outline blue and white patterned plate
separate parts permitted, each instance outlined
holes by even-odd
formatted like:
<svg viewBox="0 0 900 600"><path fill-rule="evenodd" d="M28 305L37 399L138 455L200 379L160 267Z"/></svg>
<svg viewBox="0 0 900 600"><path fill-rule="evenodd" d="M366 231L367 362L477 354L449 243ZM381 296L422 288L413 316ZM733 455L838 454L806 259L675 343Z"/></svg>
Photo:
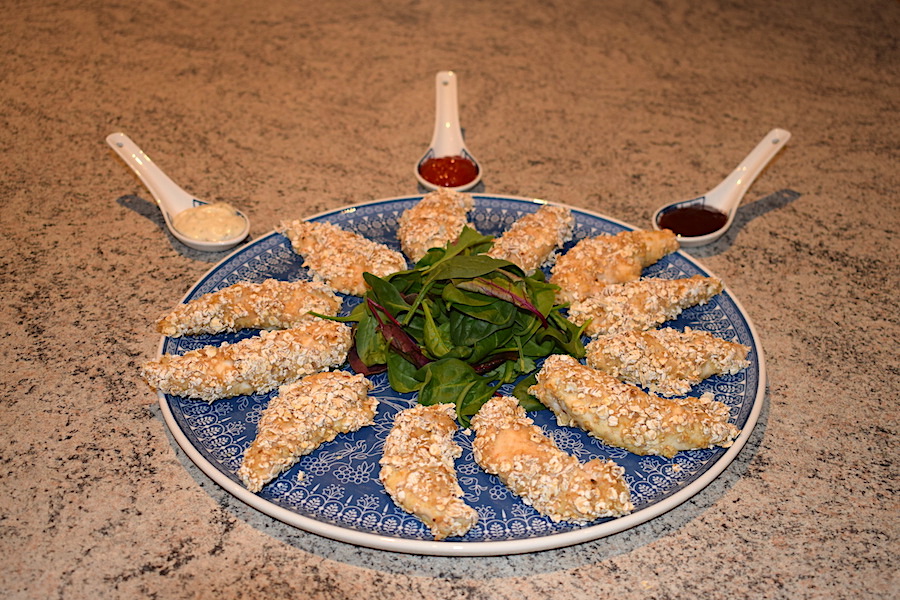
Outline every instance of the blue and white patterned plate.
<svg viewBox="0 0 900 600"><path fill-rule="evenodd" d="M461 430L455 438L464 451L456 466L466 501L479 512L479 522L465 537L437 542L418 519L396 508L378 480L380 453L396 412L415 403L414 396L392 391L384 374L373 376L374 394L380 401L376 423L355 433L340 436L310 454L256 495L244 489L236 475L244 451L254 439L259 419L272 394L236 397L211 403L160 394L160 404L167 424L180 446L203 471L225 489L254 508L294 526L327 537L362 546L417 554L466 556L513 554L562 547L604 537L644 522L671 509L700 491L721 473L744 446L757 420L765 392L765 372L761 346L751 323L735 298L726 290L706 305L686 310L680 318L665 325L681 329L687 325L750 346L750 366L737 375L714 377L694 388L692 396L709 391L731 408L731 420L743 431L732 447L682 452L672 459L652 456L642 457L605 445L576 429L558 426L549 410L529 414L562 449L584 461L597 457L613 460L624 467L636 510L625 517L600 519L583 527L552 522L510 494L499 480L482 472L472 459L472 436ZM270 277L290 281L309 277L285 236L272 232L233 253L205 274L183 298L183 302L241 281L258 282ZM399 250L396 231L400 214L422 198L417 195L357 205L315 216L309 220L331 222ZM541 200L475 194L475 208L469 219L481 233L496 235L508 228L516 218L539 209ZM670 278L712 274L680 251L644 271L645 276ZM571 209L576 219L575 240L630 229L627 225L583 210ZM206 345L233 342L258 332L162 339L159 353L178 354ZM345 297L344 314L359 300L354 297Z"/></svg>

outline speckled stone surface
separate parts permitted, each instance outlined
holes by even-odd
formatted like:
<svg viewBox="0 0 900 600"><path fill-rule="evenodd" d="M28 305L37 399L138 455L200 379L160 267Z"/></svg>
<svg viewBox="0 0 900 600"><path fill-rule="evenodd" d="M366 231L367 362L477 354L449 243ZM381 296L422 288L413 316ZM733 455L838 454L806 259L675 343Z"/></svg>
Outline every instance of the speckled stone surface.
<svg viewBox="0 0 900 600"><path fill-rule="evenodd" d="M0 14L0 245L3 360L0 365L0 596L8 598L381 598L898 598L898 288L900 5L894 0L612 1L400 2L271 0L267 3L157 0L11 3ZM194 467L173 441L137 368L158 349L151 320L174 303L217 258L190 252L166 235L148 193L104 144L106 134L124 130L185 188L206 199L230 201L251 216L255 238L281 221L348 204L417 192L411 166L432 135L434 73L447 68L459 73L461 113L468 143L484 164L486 192L554 199L645 227L657 205L712 188L773 126L789 129L794 138L748 193L732 233L711 247L689 252L724 279L754 321L766 351L769 389L760 421L747 447L719 479L687 503L643 525L595 542L535 554L481 559L418 557L359 548L294 529L257 512L226 493Z"/></svg>

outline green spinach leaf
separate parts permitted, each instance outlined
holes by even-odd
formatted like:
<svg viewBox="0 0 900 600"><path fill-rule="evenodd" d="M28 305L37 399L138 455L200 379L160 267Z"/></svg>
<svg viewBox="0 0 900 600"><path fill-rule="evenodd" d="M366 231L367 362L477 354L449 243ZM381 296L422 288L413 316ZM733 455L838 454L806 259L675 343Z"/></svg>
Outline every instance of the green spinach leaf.
<svg viewBox="0 0 900 600"><path fill-rule="evenodd" d="M460 423L468 427L469 420L502 385L515 384L511 392L528 411L544 408L527 390L533 383L538 361L553 353L566 353L579 358L584 357L583 330L566 319L555 299L556 286L545 281L542 271L527 277L514 264L484 255L494 239L466 227L455 242L430 250L413 268L380 278L368 273L364 276L369 288L364 300L343 322L356 321L354 350L361 365L387 369L390 385L400 393L416 393L421 404L454 403Z"/></svg>

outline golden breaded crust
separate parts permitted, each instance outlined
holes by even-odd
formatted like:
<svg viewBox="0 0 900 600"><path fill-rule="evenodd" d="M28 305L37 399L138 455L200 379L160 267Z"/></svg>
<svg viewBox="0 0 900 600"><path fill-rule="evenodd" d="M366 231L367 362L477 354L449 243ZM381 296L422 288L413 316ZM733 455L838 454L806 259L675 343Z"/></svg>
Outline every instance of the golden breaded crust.
<svg viewBox="0 0 900 600"><path fill-rule="evenodd" d="M683 395L689 392L692 386L713 375L726 374L735 374L749 364L746 358L750 348L741 344L724 340L707 332L686 328L683 332L670 328L642 332L634 331L598 337L586 346L586 362L591 367L605 372L623 381L648 388L651 392L667 396Z"/></svg>
<svg viewBox="0 0 900 600"><path fill-rule="evenodd" d="M599 293L606 285L636 280L641 277L642 269L654 263L680 247L677 238L670 230L652 231L635 230L621 232L615 235L604 235L583 239L567 252L558 258L552 270L550 282L559 286L556 299L561 302L575 302Z"/></svg>
<svg viewBox="0 0 900 600"><path fill-rule="evenodd" d="M413 207L404 211L399 220L397 235L404 253L415 262L422 258L430 248L443 247L449 242L455 241L467 223L467 214L474 206L474 201L471 195L441 188L426 195Z"/></svg>
<svg viewBox="0 0 900 600"><path fill-rule="evenodd" d="M364 294L367 288L362 273L369 272L379 277L384 277L392 273L406 269L407 263L402 254L353 232L347 231L331 223L296 220L281 224L279 231L288 237L294 251L304 257L304 267L309 269L314 279L323 281L338 292L360 296Z"/></svg>
<svg viewBox="0 0 900 600"><path fill-rule="evenodd" d="M714 296L724 290L720 279L696 275L690 278L670 280L653 278L605 286L596 294L582 301L572 303L568 310L568 318L578 326L590 321L584 333L593 336L651 329L681 314L686 308L707 303Z"/></svg>
<svg viewBox="0 0 900 600"><path fill-rule="evenodd" d="M514 397L495 396L486 403L472 419L471 423L476 435L473 445L475 461L487 472L498 477L508 488L543 515L556 522L561 521L583 523L602 517L620 516L633 510L628 486L624 479L624 469L613 462L595 459L582 464L574 457L564 452L532 422Z"/></svg>
<svg viewBox="0 0 900 600"><path fill-rule="evenodd" d="M528 388L530 392L555 413L559 425L581 428L607 444L625 449L639 455L659 455L670 458L680 451L718 446L729 447L740 431L730 422L728 406L713 399L710 393L698 398L680 398L668 399L646 393L607 374L582 364L569 355L552 355L546 359L537 376L537 384Z"/></svg>
<svg viewBox="0 0 900 600"><path fill-rule="evenodd" d="M461 449L451 438L457 429L454 404L439 404L428 406L419 405L399 412L385 443L379 478L388 494L401 509L415 515L429 527L436 540L463 535L477 523L477 512L462 500L463 493L457 481L454 462L461 454Z"/></svg>
<svg viewBox="0 0 900 600"><path fill-rule="evenodd" d="M307 281L290 282L268 279L260 283L240 282L200 297L179 306L159 319L156 325L159 333L172 337L229 332L250 328L261 329L284 329L292 327L303 321L316 318L308 313L313 312L329 316L336 315L341 306L341 299L333 293L331 289L319 282Z"/></svg>
<svg viewBox="0 0 900 600"><path fill-rule="evenodd" d="M515 222L512 227L495 240L492 248L487 253L490 257L511 262L517 265L528 275L532 274L549 260L554 250L561 247L572 238L574 219L569 209L562 206L544 205L534 213L522 217Z"/></svg>
<svg viewBox="0 0 900 600"><path fill-rule="evenodd" d="M263 330L258 336L242 340L233 344L225 343L218 347L209 346L180 355L166 355L143 364L141 375L150 386L164 393L203 400L210 402L221 398L267 392L305 376L342 364L345 360L352 342L351 328L341 323L323 319L305 321L291 329L271 331Z"/></svg>
<svg viewBox="0 0 900 600"><path fill-rule="evenodd" d="M238 475L250 492L258 492L269 482L324 443L331 441L340 433L350 433L373 423L378 403L377 399L367 394L373 385L363 376L341 371L332 371L310 375L296 382L281 386L262 413L256 437L244 454Z"/></svg>

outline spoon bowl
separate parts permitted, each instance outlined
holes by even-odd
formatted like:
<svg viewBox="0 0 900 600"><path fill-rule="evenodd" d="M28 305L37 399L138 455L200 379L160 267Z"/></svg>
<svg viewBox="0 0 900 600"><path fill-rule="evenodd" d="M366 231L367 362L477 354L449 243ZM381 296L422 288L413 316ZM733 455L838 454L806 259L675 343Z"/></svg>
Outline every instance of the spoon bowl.
<svg viewBox="0 0 900 600"><path fill-rule="evenodd" d="M724 216L724 223L716 223L713 230L697 235L685 235L672 228L678 236L681 247L689 248L702 246L716 241L726 233L732 225L738 206L749 188L765 167L785 145L791 136L790 132L777 128L770 131L765 137L723 181L704 195L662 206L654 213L651 220L653 228L657 230L664 229L660 222L683 215L686 220L706 215L713 217L717 216L720 222ZM692 211L692 216L688 216L686 210Z"/></svg>
<svg viewBox="0 0 900 600"><path fill-rule="evenodd" d="M465 145L459 120L457 75L452 71L441 71L435 76L436 98L435 124L431 144L414 166L415 176L420 185L429 190L446 189L457 191L467 191L476 186L482 179L483 170L481 166ZM457 156L464 167L472 168L464 162L471 161L475 168L474 178L464 180L457 185L439 185L422 177L422 167L429 161L435 159L443 159Z"/></svg>
<svg viewBox="0 0 900 600"><path fill-rule="evenodd" d="M243 226L238 234L223 240L209 241L188 236L177 229L173 224L176 215L188 209L209 204L196 198L178 186L124 133L113 133L106 137L106 142L137 176L150 192L161 211L166 225L174 237L187 246L197 250L208 252L221 252L235 247L245 239L249 232L249 220L241 211L236 211L243 221Z"/></svg>

